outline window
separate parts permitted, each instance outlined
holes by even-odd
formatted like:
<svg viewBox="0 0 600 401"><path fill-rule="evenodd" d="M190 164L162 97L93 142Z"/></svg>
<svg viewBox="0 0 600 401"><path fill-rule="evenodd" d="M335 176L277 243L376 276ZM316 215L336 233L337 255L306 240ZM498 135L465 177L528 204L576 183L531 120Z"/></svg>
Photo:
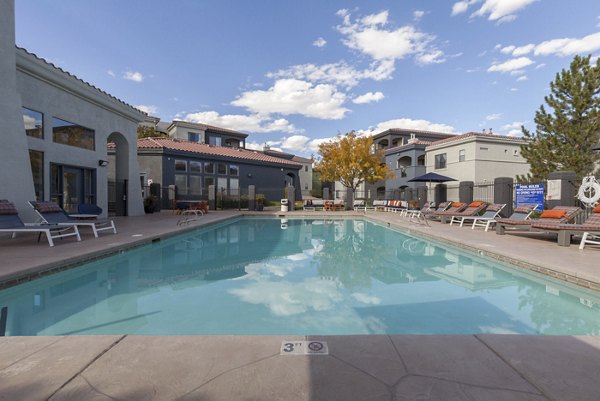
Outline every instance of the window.
<svg viewBox="0 0 600 401"><path fill-rule="evenodd" d="M185 195L188 193L187 176L188 175L176 174L175 177L175 183L177 194L178 195Z"/></svg>
<svg viewBox="0 0 600 401"><path fill-rule="evenodd" d="M209 186L215 184L214 177L204 177L204 186L208 191Z"/></svg>
<svg viewBox="0 0 600 401"><path fill-rule="evenodd" d="M54 117L52 118L53 129L53 142L90 150L95 150L95 134L94 130Z"/></svg>
<svg viewBox="0 0 600 401"><path fill-rule="evenodd" d="M188 132L188 140L192 142L200 142L200 133Z"/></svg>
<svg viewBox="0 0 600 401"><path fill-rule="evenodd" d="M402 166L400 168L400 176L403 177L407 177L407 174L406 167Z"/></svg>
<svg viewBox="0 0 600 401"><path fill-rule="evenodd" d="M203 177L199 176L190 175L188 178L189 182L189 194L192 195L201 195L202 193L202 178Z"/></svg>
<svg viewBox="0 0 600 401"><path fill-rule="evenodd" d="M417 165L420 166L425 166L426 162L425 164L425 155L422 155L417 158Z"/></svg>
<svg viewBox="0 0 600 401"><path fill-rule="evenodd" d="M209 135L209 142L207 142L211 145L217 146L221 146L222 144L222 138L218 136Z"/></svg>
<svg viewBox="0 0 600 401"><path fill-rule="evenodd" d="M22 107L22 111L26 135L29 136L42 139L43 137L43 114L39 112Z"/></svg>
<svg viewBox="0 0 600 401"><path fill-rule="evenodd" d="M464 162L465 160L465 149L461 149L460 151L459 149L459 162Z"/></svg>
<svg viewBox="0 0 600 401"><path fill-rule="evenodd" d="M229 175L235 177L239 176L239 167L236 165L230 165L229 168Z"/></svg>
<svg viewBox="0 0 600 401"><path fill-rule="evenodd" d="M480 147L480 150L484 150L486 151L489 149L486 147Z"/></svg>
<svg viewBox="0 0 600 401"><path fill-rule="evenodd" d="M189 166L190 172L195 173L201 173L202 171L202 163L200 162L194 161L190 161Z"/></svg>
<svg viewBox="0 0 600 401"><path fill-rule="evenodd" d="M225 163L217 163L217 174L224 175L228 174L227 173L227 167Z"/></svg>
<svg viewBox="0 0 600 401"><path fill-rule="evenodd" d="M514 149L513 152L513 156L519 156L519 153L517 149Z"/></svg>
<svg viewBox="0 0 600 401"><path fill-rule="evenodd" d="M441 154L435 155L435 169L441 169L446 168L446 154L445 153Z"/></svg>
<svg viewBox="0 0 600 401"><path fill-rule="evenodd" d="M43 176L44 178L43 152L29 150L30 161L36 198L36 200L40 201L44 199Z"/></svg>
<svg viewBox="0 0 600 401"><path fill-rule="evenodd" d="M239 179L235 178L230 178L229 183L230 195L239 195Z"/></svg>
<svg viewBox="0 0 600 401"><path fill-rule="evenodd" d="M304 167L304 171L307 172L308 172L308 165L305 165Z"/></svg>
<svg viewBox="0 0 600 401"><path fill-rule="evenodd" d="M226 195L227 191L227 178L223 177L219 177L217 180L217 187L219 191L223 191Z"/></svg>
<svg viewBox="0 0 600 401"><path fill-rule="evenodd" d="M184 160L175 160L175 171L180 172L186 172L187 170L187 162Z"/></svg>
<svg viewBox="0 0 600 401"><path fill-rule="evenodd" d="M214 163L212 162L205 162L204 165L204 172L210 174L214 174Z"/></svg>

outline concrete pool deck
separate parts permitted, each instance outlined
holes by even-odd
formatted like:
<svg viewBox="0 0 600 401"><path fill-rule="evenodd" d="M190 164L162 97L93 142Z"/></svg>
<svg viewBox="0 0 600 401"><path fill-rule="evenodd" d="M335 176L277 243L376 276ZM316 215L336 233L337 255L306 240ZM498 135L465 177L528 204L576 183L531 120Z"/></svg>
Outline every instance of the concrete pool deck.
<svg viewBox="0 0 600 401"><path fill-rule="evenodd" d="M600 375L600 336L530 336L485 334L458 336L295 336L130 336L0 337L0 400L76 400L99 399L146 400L515 400L599 400ZM102 256L112 252L239 215L237 211L213 212L186 226L176 226L178 217L169 212L137 217L117 218L118 235L106 234L95 240L84 228L82 243L66 239L51 248L44 242L37 244L34 235L25 235L14 240L0 238L0 282L18 282L25 276L34 276L44 270L60 269L64 265ZM443 242L448 242L517 260L527 268L540 267L548 274L574 281L581 279L586 287L600 285L600 247L590 246L581 251L574 244L567 248L557 246L555 237L542 234L509 234L505 236L435 223L430 227L412 224L396 214L369 212L366 217L379 222L427 234ZM289 355L280 353L282 341L326 341L329 355ZM319 216L334 217L366 214L349 212L291 212L287 216Z"/></svg>

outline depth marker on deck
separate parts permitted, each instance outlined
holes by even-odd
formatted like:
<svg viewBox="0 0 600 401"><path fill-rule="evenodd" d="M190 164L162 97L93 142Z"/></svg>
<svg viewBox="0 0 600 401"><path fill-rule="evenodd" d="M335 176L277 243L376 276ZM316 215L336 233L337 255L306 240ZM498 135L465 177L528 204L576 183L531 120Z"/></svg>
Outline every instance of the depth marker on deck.
<svg viewBox="0 0 600 401"><path fill-rule="evenodd" d="M292 340L288 341L284 340L281 345L280 351L280 355L329 355L327 343L324 341L302 341Z"/></svg>

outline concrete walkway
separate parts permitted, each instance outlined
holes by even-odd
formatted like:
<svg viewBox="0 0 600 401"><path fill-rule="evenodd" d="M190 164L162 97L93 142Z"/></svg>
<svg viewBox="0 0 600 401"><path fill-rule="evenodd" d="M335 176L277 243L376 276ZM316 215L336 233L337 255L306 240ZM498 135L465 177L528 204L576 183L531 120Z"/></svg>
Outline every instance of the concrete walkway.
<svg viewBox="0 0 600 401"><path fill-rule="evenodd" d="M518 400L600 400L600 337L527 336L509 335L470 335L464 336L335 336L321 337L213 336L168 337L134 336L4 337L0 337L0 400L189 400ZM183 227L175 225L179 217L169 212L139 217L115 219L120 233L95 239L87 232L82 243L64 239L51 249L31 235L12 240L0 239L0 282L15 282L43 271L61 269L64 265L99 257L115 250L138 245L204 224L231 218L240 213L234 212L212 212ZM411 224L399 216L388 213L366 213L371 219L472 249L478 249L493 257L500 255L529 269L546 269L545 273L575 281L579 279L588 287L600 284L600 247L590 247L580 252L575 246L567 248L557 247L554 237L528 234L499 235L433 223L431 227ZM325 342L330 353L310 355L289 354L282 350L282 342L294 344L304 340ZM320 215L316 213L292 212L287 216ZM351 211L326 216L353 215Z"/></svg>

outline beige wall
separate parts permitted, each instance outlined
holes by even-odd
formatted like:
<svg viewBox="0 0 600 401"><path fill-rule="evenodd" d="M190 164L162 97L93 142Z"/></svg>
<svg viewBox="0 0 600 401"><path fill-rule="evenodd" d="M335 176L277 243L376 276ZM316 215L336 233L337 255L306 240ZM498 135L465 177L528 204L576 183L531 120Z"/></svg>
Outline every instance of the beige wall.
<svg viewBox="0 0 600 401"><path fill-rule="evenodd" d="M529 164L521 155L520 146L522 142L516 139L513 143L505 139L490 140L486 138L471 137L463 141L455 141L444 144L427 147L426 152L426 164L427 172L433 172L455 178L457 182L449 182L448 200L458 200L458 191L450 189L461 181L472 181L476 183L493 182L496 177L509 177L514 178L518 175L523 175L529 173ZM435 156L446 152L447 160L447 166L443 169L435 169ZM465 161L459 162L459 153L461 149L465 149Z"/></svg>

